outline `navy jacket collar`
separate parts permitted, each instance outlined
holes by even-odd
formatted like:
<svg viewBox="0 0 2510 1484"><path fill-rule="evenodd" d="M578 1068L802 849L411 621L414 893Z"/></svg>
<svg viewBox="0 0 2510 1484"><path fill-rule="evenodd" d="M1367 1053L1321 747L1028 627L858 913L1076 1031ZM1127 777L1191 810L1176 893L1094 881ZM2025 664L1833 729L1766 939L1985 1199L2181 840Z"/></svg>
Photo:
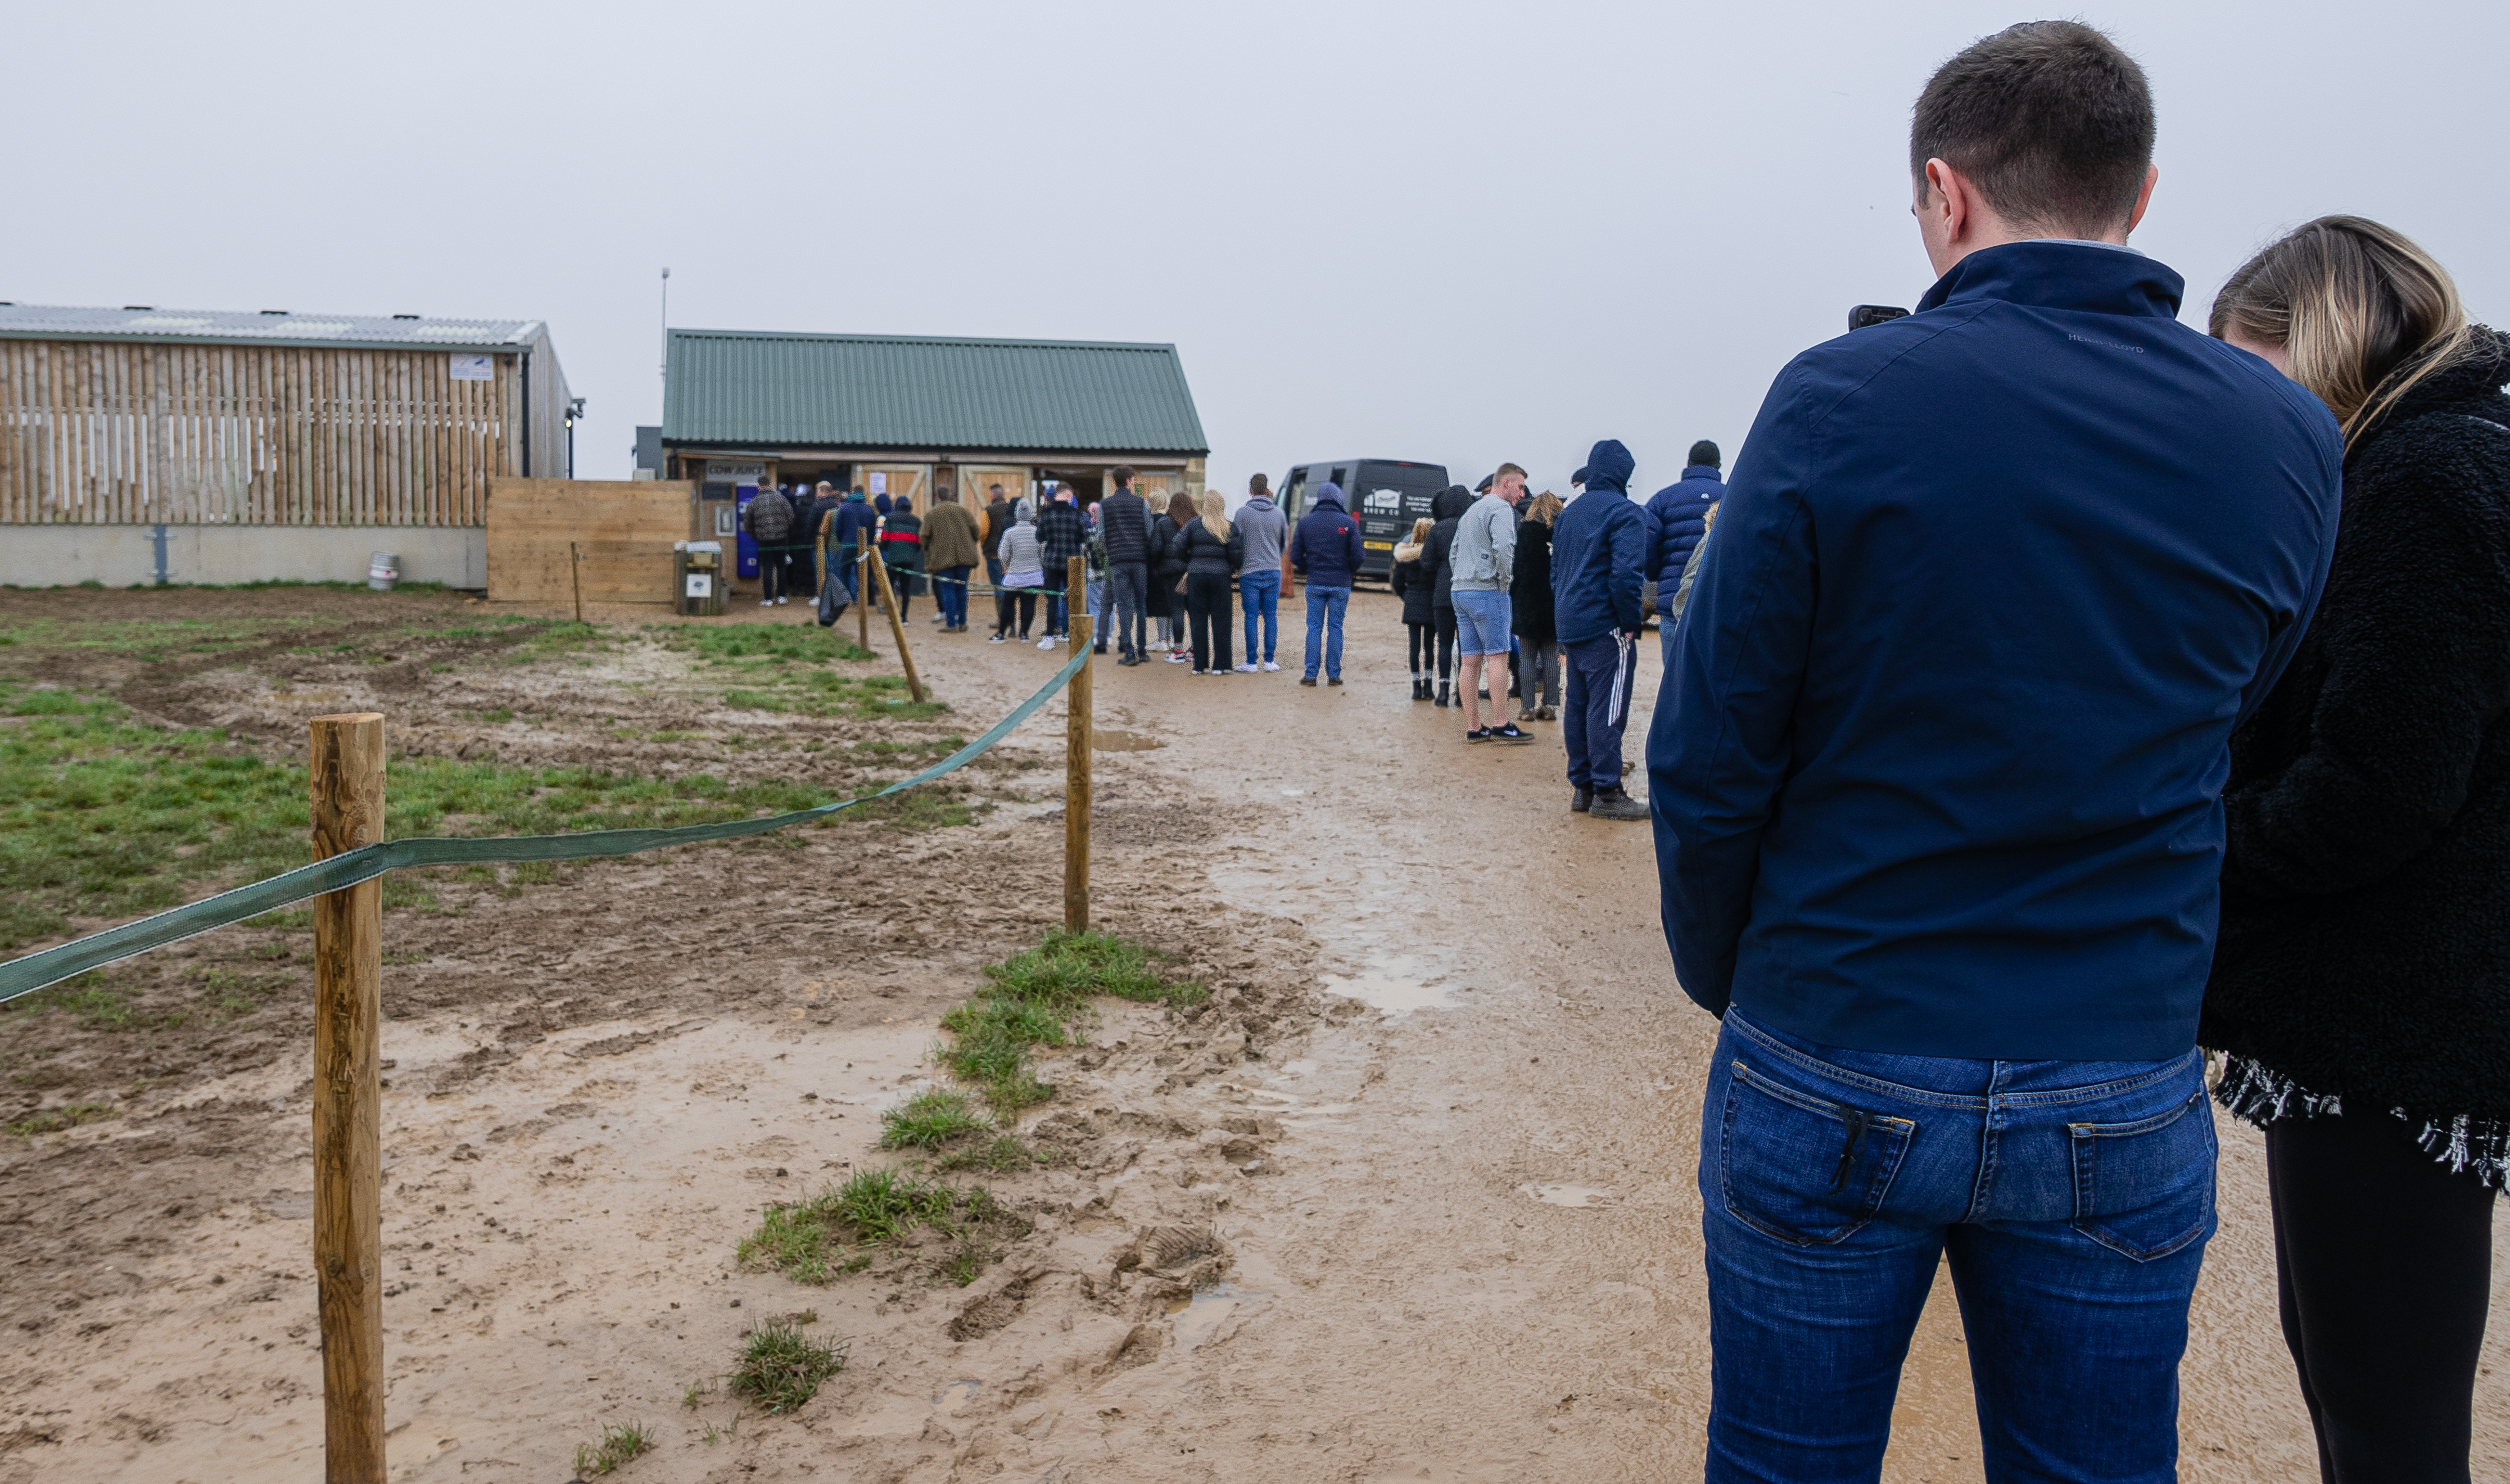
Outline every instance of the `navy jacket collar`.
<svg viewBox="0 0 2510 1484"><path fill-rule="evenodd" d="M1703 479L1722 483L1721 472L1717 466L1703 465L1689 465L1683 469L1680 476L1682 480Z"/></svg>
<svg viewBox="0 0 2510 1484"><path fill-rule="evenodd" d="M2043 240L2004 244L1970 253L1944 275L1918 303L1918 312L1964 302L2004 301L2061 310L2176 319L2185 289L2183 277L2149 257L2105 249L2102 246Z"/></svg>

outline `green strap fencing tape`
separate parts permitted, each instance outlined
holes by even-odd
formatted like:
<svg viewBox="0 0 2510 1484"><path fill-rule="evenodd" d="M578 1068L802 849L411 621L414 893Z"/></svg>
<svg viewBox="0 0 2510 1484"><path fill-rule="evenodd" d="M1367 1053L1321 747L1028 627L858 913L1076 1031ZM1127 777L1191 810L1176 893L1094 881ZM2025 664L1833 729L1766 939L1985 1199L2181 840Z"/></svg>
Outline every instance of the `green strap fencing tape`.
<svg viewBox="0 0 2510 1484"><path fill-rule="evenodd" d="M623 856L674 846L752 836L790 827L932 781L963 766L995 745L1061 690L1091 657L1082 649L1045 685L987 732L932 767L872 794L770 817L688 826L617 829L557 835L487 838L416 837L368 846L0 965L0 1004L71 976L402 868L441 864L565 860Z"/></svg>

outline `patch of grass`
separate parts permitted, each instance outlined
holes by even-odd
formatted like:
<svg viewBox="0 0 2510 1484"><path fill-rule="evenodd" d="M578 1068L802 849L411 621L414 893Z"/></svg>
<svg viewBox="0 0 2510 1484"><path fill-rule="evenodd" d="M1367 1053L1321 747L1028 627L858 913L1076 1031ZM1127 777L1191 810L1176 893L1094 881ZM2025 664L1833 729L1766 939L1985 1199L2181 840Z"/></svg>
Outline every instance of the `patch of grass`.
<svg viewBox="0 0 2510 1484"><path fill-rule="evenodd" d="M881 1147L891 1149L909 1148L932 1150L992 1129L991 1123L971 1107L965 1093L932 1088L916 1094L903 1104L883 1112Z"/></svg>
<svg viewBox="0 0 2510 1484"><path fill-rule="evenodd" d="M898 1248L927 1229L939 1235L952 1253L975 1244L993 1252L992 1240L1025 1234L1028 1224L1003 1207L982 1188L961 1188L895 1169L870 1169L803 1201L770 1204L758 1229L739 1244L737 1257L744 1267L773 1269L799 1282L819 1286L871 1266L878 1248Z"/></svg>
<svg viewBox="0 0 2510 1484"><path fill-rule="evenodd" d="M879 658L837 629L822 629L814 625L713 625L670 624L646 626L643 631L670 649L691 654L703 663L717 666L735 665L749 667L778 665L865 661Z"/></svg>
<svg viewBox="0 0 2510 1484"><path fill-rule="evenodd" d="M1208 1000L1208 989L1197 982L1172 982L1154 968L1152 951L1114 934L1090 930L1076 932L1055 930L1039 945L984 971L999 991L1032 1004L1072 1005L1101 994L1140 1002L1189 1006Z"/></svg>
<svg viewBox="0 0 2510 1484"><path fill-rule="evenodd" d="M117 1110L105 1104L82 1103L38 1113L28 1118L9 1124L8 1132L25 1137L63 1130L118 1116Z"/></svg>
<svg viewBox="0 0 2510 1484"><path fill-rule="evenodd" d="M727 1381L733 1393L760 1402L771 1413L791 1412L809 1401L822 1383L845 1369L848 1346L841 1340L823 1344L813 1340L789 1320L777 1319L764 1322L748 1336Z"/></svg>
<svg viewBox="0 0 2510 1484"><path fill-rule="evenodd" d="M575 1471L580 1477L608 1474L654 1447L654 1439L641 1424L606 1426L597 1442L578 1445L575 1458Z"/></svg>
<svg viewBox="0 0 2510 1484"><path fill-rule="evenodd" d="M305 862L309 822L306 775L299 762L271 762L243 751L221 732L145 727L108 701L0 679L0 713L19 717L0 734L0 951L65 931L73 917L125 918L175 905L197 880L258 880ZM772 779L735 785L707 774L657 780L597 769L527 767L432 757L394 758L387 823L390 838L445 834L444 821L457 816L464 835L539 834L643 825L679 825L794 811L824 801L809 784ZM928 828L970 818L966 804L925 800L880 807L901 828ZM387 908L447 911L404 872L384 877ZM256 917L252 926L294 930L310 926L310 909L294 908Z"/></svg>
<svg viewBox="0 0 2510 1484"><path fill-rule="evenodd" d="M947 1012L940 1023L954 1038L934 1053L960 1077L981 1084L998 1118L1050 1099L1053 1089L1035 1075L1027 1057L1032 1047L1076 1045L1083 1040L1072 1024L1097 994L1183 1008L1208 1000L1208 989L1193 981L1171 981L1155 967L1152 951L1110 933L1056 931L1040 945L985 970L989 990Z"/></svg>
<svg viewBox="0 0 2510 1484"><path fill-rule="evenodd" d="M480 720L489 724L502 724L510 722L513 719L514 713L511 708L498 707L485 710L480 713Z"/></svg>

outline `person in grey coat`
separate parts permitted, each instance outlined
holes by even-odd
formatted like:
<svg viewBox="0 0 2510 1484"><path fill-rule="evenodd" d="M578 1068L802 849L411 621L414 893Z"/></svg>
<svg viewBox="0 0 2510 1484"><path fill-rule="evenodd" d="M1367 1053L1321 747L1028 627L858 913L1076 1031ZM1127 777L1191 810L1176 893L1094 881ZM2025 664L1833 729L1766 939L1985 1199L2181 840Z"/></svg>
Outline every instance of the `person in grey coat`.
<svg viewBox="0 0 2510 1484"><path fill-rule="evenodd" d="M1259 472L1250 477L1248 497L1232 521L1233 528L1243 535L1243 557L1237 580L1245 637L1245 662L1236 667L1242 671L1277 671L1278 602L1282 590L1289 527L1287 517L1271 495L1267 476ZM1258 650L1259 618L1263 642Z"/></svg>

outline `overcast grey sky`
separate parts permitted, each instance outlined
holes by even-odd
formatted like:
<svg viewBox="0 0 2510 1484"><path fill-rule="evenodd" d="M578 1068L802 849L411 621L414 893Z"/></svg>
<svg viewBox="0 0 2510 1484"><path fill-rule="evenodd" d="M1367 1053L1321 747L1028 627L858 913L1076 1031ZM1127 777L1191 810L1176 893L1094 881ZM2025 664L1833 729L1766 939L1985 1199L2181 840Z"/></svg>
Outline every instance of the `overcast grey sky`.
<svg viewBox="0 0 2510 1484"><path fill-rule="evenodd" d="M1799 349L1839 332L1851 302L1912 303L1931 280L1906 210L1906 113L1931 67L1974 37L2044 12L1954 0L1877 4L552 5L444 0L425 8L236 3L13 7L8 229L0 235L0 299L45 303L544 318L590 420L579 430L579 475L625 477L633 424L659 420L658 270L671 266L670 323L681 326L1167 341L1180 346L1224 489L1310 459L1366 455L1443 462L1466 483L1509 458L1559 489L1598 437L1629 443L1645 489L1672 480L1693 438L1737 447L1770 377ZM2137 245L2187 276L2193 323L2227 271L2278 229L2334 209L2375 215L2419 239L2453 269L2479 318L2510 315L2509 203L2489 169L2510 6L2491 3L2135 3L2086 9L2148 66L2159 95L2161 186Z"/></svg>

